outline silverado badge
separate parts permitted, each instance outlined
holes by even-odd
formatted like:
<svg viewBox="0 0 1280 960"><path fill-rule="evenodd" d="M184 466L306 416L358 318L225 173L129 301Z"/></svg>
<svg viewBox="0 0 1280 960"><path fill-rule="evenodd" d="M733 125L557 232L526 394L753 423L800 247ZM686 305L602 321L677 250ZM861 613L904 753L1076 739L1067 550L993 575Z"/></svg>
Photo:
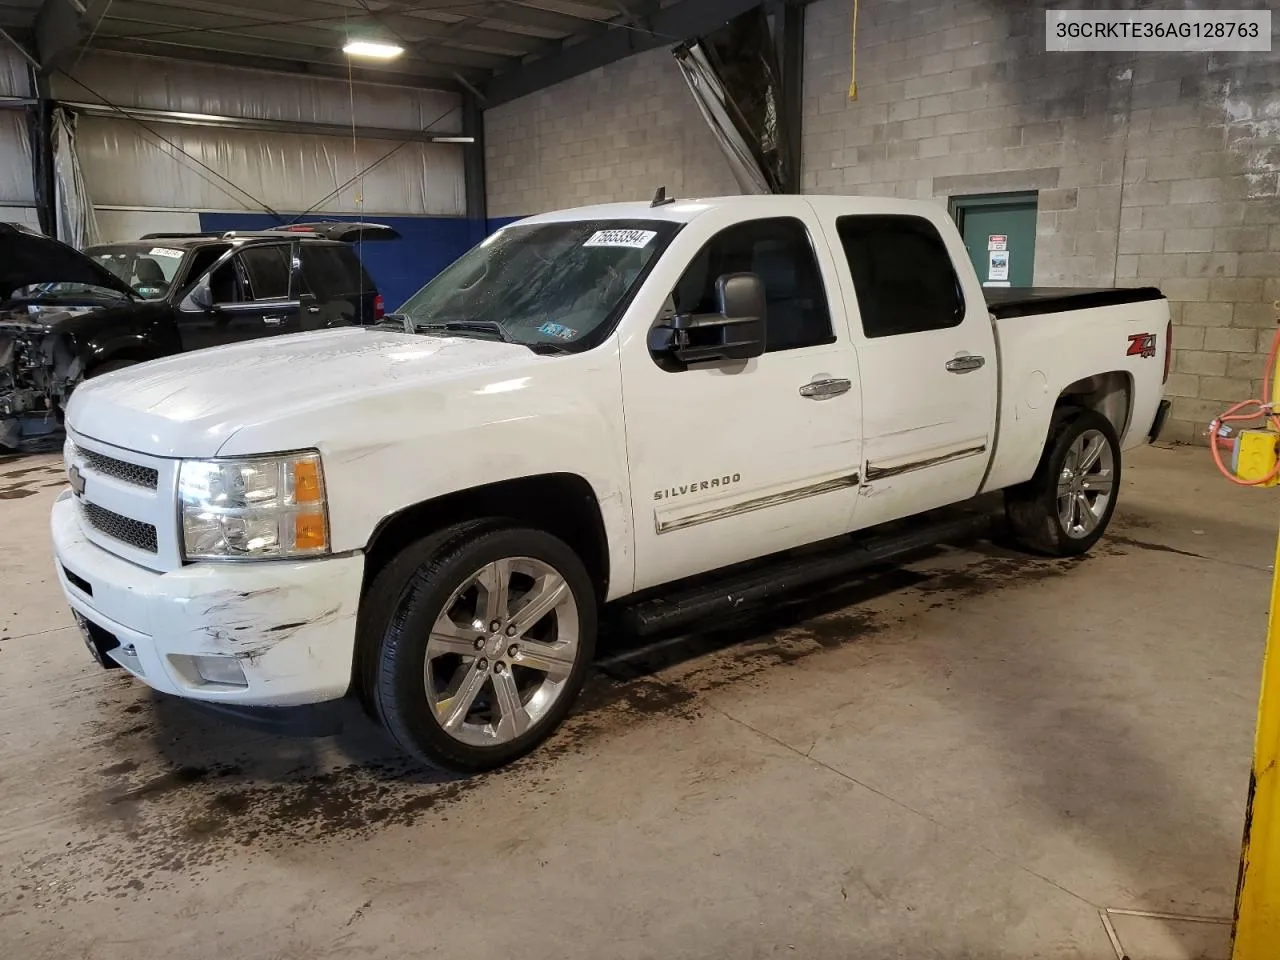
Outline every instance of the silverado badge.
<svg viewBox="0 0 1280 960"><path fill-rule="evenodd" d="M692 493L730 486L741 482L741 476L738 472L730 475L691 482L681 485L655 491L653 497L655 501L683 496Z"/></svg>

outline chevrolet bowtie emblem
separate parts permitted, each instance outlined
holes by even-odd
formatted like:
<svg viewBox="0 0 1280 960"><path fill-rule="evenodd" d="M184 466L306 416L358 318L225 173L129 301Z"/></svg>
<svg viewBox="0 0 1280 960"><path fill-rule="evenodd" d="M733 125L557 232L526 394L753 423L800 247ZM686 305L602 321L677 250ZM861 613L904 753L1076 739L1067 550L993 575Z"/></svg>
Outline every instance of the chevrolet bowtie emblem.
<svg viewBox="0 0 1280 960"><path fill-rule="evenodd" d="M86 483L84 477L80 472L77 467L73 465L68 469L68 477L71 488L77 497L81 497L84 495Z"/></svg>

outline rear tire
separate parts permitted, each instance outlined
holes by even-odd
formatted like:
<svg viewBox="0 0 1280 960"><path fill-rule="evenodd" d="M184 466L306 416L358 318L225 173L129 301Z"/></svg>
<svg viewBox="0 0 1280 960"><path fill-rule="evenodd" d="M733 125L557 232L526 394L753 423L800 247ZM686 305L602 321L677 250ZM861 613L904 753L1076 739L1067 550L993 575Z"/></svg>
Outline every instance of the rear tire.
<svg viewBox="0 0 1280 960"><path fill-rule="evenodd" d="M453 527L411 545L385 567L370 586L363 603L368 613L361 635L364 695L394 741L406 752L424 762L463 772L477 772L502 766L533 750L552 734L570 710L584 682L594 656L597 619L595 588L583 563L566 543L542 531L483 520Z"/></svg>
<svg viewBox="0 0 1280 960"><path fill-rule="evenodd" d="M1042 458L1032 480L1006 491L1006 513L1012 533L1020 545L1034 552L1059 557L1081 555L1090 549L1105 532L1116 506L1121 476L1121 449L1112 421L1096 411L1064 408L1056 412Z"/></svg>

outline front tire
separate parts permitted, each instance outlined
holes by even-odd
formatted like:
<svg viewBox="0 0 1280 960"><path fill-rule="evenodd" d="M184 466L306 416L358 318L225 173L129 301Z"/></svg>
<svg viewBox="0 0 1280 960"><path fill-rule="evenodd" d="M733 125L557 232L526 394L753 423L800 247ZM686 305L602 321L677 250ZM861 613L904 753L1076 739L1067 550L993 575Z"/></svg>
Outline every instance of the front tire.
<svg viewBox="0 0 1280 960"><path fill-rule="evenodd" d="M1112 421L1094 410L1064 410L1056 414L1042 459L1032 480L1006 491L1006 512L1014 537L1021 545L1037 553L1060 557L1076 556L1087 552L1105 532L1115 509L1121 475L1121 449Z"/></svg>
<svg viewBox="0 0 1280 960"><path fill-rule="evenodd" d="M365 598L377 635L365 638L373 647L364 680L375 711L395 743L417 759L464 773L500 767L533 750L561 724L581 689L594 655L597 619L594 585L579 557L559 539L535 529L480 523L460 526L412 544L378 575Z"/></svg>

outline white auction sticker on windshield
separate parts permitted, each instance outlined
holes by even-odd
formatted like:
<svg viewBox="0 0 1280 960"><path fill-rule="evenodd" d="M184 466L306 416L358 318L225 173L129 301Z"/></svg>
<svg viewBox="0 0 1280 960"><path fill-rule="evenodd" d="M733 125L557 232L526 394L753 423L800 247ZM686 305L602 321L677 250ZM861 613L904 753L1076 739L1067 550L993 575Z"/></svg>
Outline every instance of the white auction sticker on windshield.
<svg viewBox="0 0 1280 960"><path fill-rule="evenodd" d="M171 248L155 247L149 250L149 255L154 256L161 256L181 259L185 253L181 250Z"/></svg>
<svg viewBox="0 0 1280 960"><path fill-rule="evenodd" d="M599 230L584 242L583 247L617 247L639 249L646 247L656 235L656 231L619 229Z"/></svg>

